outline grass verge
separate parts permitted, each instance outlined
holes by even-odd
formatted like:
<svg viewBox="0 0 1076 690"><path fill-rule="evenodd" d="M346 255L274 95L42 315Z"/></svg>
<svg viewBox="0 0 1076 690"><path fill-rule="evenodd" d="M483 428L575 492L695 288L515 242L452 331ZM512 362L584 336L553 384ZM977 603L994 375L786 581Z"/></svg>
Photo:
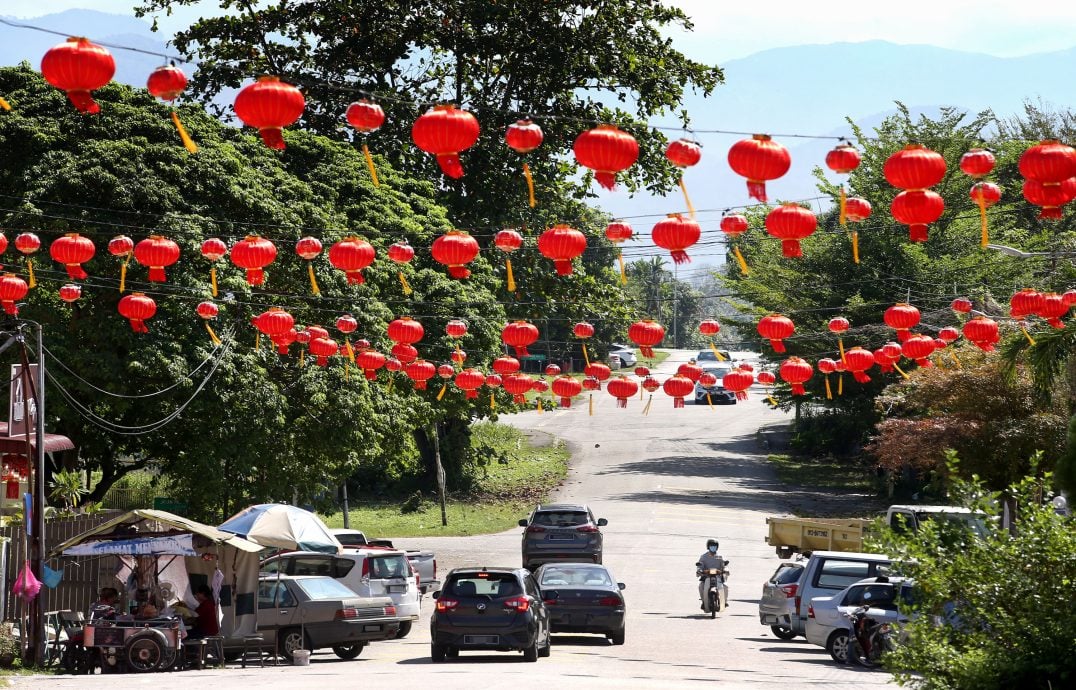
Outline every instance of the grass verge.
<svg viewBox="0 0 1076 690"><path fill-rule="evenodd" d="M570 455L563 443L549 437L540 437L534 440L515 428L497 423L476 423L472 430L472 447L476 455L486 463L477 468L473 488L467 493L450 495L446 503L448 526L442 526L440 508L434 496L426 495L419 500L402 497L362 503L349 511L351 526L364 531L369 536L386 537L443 536L463 536L501 532L514 527L519 519L526 516L535 503L543 500L559 485L566 475ZM343 527L343 513L337 512L323 518L329 527Z"/></svg>
<svg viewBox="0 0 1076 690"><path fill-rule="evenodd" d="M654 349L654 357L648 360L644 360L643 356L639 350L636 350L636 356L640 364L648 366L652 369L658 366L670 356L670 352L666 350Z"/></svg>
<svg viewBox="0 0 1076 690"><path fill-rule="evenodd" d="M862 464L855 462L843 462L830 458L821 459L795 456L784 454L770 454L767 459L775 466L778 478L784 483L800 487L862 493L874 493L878 490L875 481L868 470Z"/></svg>

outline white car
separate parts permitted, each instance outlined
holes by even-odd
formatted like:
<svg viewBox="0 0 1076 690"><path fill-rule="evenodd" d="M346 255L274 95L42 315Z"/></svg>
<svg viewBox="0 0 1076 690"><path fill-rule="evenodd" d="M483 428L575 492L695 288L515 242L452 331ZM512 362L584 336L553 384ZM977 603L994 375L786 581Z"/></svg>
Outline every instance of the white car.
<svg viewBox="0 0 1076 690"><path fill-rule="evenodd" d="M419 618L421 596L415 576L405 553L401 551L374 547L367 549L349 549L339 554L328 554L312 552L288 552L262 561L260 568L262 574L311 575L322 575L331 577L341 582L361 597L390 597L395 604L398 616L401 620L398 638L404 637L410 632L413 622Z"/></svg>
<svg viewBox="0 0 1076 690"><path fill-rule="evenodd" d="M911 603L913 582L907 578L897 577L872 577L857 582L836 595L812 598L809 604L805 635L809 643L825 647L835 661L843 663L847 662L848 641L850 630L850 623L846 614L863 605L870 605L869 617L879 621L900 622L908 620L899 613L898 608L900 601Z"/></svg>

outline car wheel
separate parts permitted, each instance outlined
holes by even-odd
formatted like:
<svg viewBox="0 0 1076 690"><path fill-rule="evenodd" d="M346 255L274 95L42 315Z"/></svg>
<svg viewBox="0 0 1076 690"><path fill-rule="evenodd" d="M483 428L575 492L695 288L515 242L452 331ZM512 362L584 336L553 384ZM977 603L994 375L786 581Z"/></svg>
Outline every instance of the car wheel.
<svg viewBox="0 0 1076 690"><path fill-rule="evenodd" d="M402 639L406 637L412 631L413 621L401 621L398 632L394 639Z"/></svg>
<svg viewBox="0 0 1076 690"><path fill-rule="evenodd" d="M546 658L550 657L552 644L551 635L547 634L546 639L546 644L538 649L538 657L542 658Z"/></svg>
<svg viewBox="0 0 1076 690"><path fill-rule="evenodd" d="M837 630L830 635L826 644L826 649L829 653L834 661L843 664L848 662L849 644L849 635L847 630Z"/></svg>
<svg viewBox="0 0 1076 690"><path fill-rule="evenodd" d="M771 630L776 637L782 640L793 640L797 635L790 627L784 626L774 625L770 626Z"/></svg>
<svg viewBox="0 0 1076 690"><path fill-rule="evenodd" d="M782 546L776 548L776 552L779 558L785 560L789 559L793 556L794 550L792 547L786 547Z"/></svg>
<svg viewBox="0 0 1076 690"><path fill-rule="evenodd" d="M440 663L444 661L446 656L446 649L444 645L440 645L434 642L431 642L431 658L433 663Z"/></svg>
<svg viewBox="0 0 1076 690"><path fill-rule="evenodd" d="M621 645L625 644L626 628L622 628L618 631L610 634L609 633L608 638L613 645Z"/></svg>
<svg viewBox="0 0 1076 690"><path fill-rule="evenodd" d="M279 633L278 640L278 648L280 656L290 663L293 663L293 656L295 650L302 649L312 649L308 639L304 640L302 633L299 629L287 629Z"/></svg>
<svg viewBox="0 0 1076 690"><path fill-rule="evenodd" d="M352 660L358 657L364 649L365 645L363 642L350 645L343 645L333 646L332 650L340 659L347 660Z"/></svg>
<svg viewBox="0 0 1076 690"><path fill-rule="evenodd" d="M525 662L536 662L539 656L539 645L537 633L534 640L531 645L523 650L523 658Z"/></svg>

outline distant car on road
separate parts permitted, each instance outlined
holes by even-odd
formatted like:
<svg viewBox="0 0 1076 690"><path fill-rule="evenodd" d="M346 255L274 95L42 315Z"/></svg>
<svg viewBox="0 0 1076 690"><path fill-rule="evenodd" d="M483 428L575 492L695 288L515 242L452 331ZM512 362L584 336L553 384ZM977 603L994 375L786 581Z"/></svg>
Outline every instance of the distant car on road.
<svg viewBox="0 0 1076 690"><path fill-rule="evenodd" d="M626 345L614 343L610 345L609 353L610 358L614 355L620 359L622 367L632 367L636 365L637 361L637 357L635 353L635 349Z"/></svg>
<svg viewBox="0 0 1076 690"><path fill-rule="evenodd" d="M622 645L625 641L625 602L621 592L626 586L622 583L618 583L605 566L582 563L559 563L542 565L535 574L545 603L549 610L552 631L570 633L593 633L605 635L614 645Z"/></svg>
<svg viewBox="0 0 1076 690"><path fill-rule="evenodd" d="M419 588L421 593L425 595L428 591L438 589L440 585L437 575L437 564L434 552L427 550L399 549L405 551L413 570L419 577ZM381 547L396 550L391 540L380 538L368 539L362 531L353 529L329 529L345 549L358 549L368 546Z"/></svg>
<svg viewBox="0 0 1076 690"><path fill-rule="evenodd" d="M705 350L700 350L695 359L700 366L705 362L709 362L711 363L720 361L711 349L707 349ZM728 351L718 350L725 362L729 362L731 367L732 358Z"/></svg>
<svg viewBox="0 0 1076 690"><path fill-rule="evenodd" d="M850 619L844 614L859 606L869 605L873 611L870 615L871 619L893 622L906 620L899 612L900 603L911 604L913 600L913 581L902 577L876 577L865 579L850 586L834 596L815 597L809 602L805 636L810 643L825 647L835 662L846 663L850 630Z"/></svg>
<svg viewBox="0 0 1076 690"><path fill-rule="evenodd" d="M543 601L541 592L532 574L525 569L511 568L480 567L454 569L446 576L443 588L433 595L437 603L431 619L431 658L434 663L457 657L461 651L523 651L524 661L533 662L550 655L551 643L549 613Z"/></svg>
<svg viewBox="0 0 1076 690"><path fill-rule="evenodd" d="M790 561L781 563L771 577L763 586L763 592L759 604L759 616L761 625L768 625L776 637L783 640L790 640L798 635L793 629L791 621L795 613L794 605L804 567L804 562Z"/></svg>
<svg viewBox="0 0 1076 690"><path fill-rule="evenodd" d="M297 649L331 648L340 659L350 660L358 657L367 642L396 638L400 623L394 603L387 597L363 598L335 579L321 576L272 576L262 576L259 582L257 605L258 632L265 637L267 643L275 645L281 655L290 661Z"/></svg>
<svg viewBox="0 0 1076 690"><path fill-rule="evenodd" d="M606 519L595 519L591 510L586 505L570 504L538 505L528 518L520 520L518 525L525 528L522 537L522 562L524 567L532 572L544 563L557 562L590 562L600 564L602 560L603 538L600 528L608 524Z"/></svg>
<svg viewBox="0 0 1076 690"><path fill-rule="evenodd" d="M702 367L704 372L713 374L718 380L715 385L707 387L696 381L695 388L695 404L707 404L711 402L716 405L737 404L735 393L724 388L722 384L722 377L732 369L731 364L718 362L714 364ZM706 399L709 393L709 401Z"/></svg>

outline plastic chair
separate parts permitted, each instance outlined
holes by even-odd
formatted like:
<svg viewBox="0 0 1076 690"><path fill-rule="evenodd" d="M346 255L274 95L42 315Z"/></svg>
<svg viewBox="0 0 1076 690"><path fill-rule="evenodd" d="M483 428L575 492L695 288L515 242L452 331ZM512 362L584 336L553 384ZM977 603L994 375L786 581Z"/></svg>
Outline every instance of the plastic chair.
<svg viewBox="0 0 1076 690"><path fill-rule="evenodd" d="M261 635L245 635L243 638L243 650L240 659L241 668L246 668L246 664L248 660L257 660L260 667L264 667L265 643L265 638Z"/></svg>

